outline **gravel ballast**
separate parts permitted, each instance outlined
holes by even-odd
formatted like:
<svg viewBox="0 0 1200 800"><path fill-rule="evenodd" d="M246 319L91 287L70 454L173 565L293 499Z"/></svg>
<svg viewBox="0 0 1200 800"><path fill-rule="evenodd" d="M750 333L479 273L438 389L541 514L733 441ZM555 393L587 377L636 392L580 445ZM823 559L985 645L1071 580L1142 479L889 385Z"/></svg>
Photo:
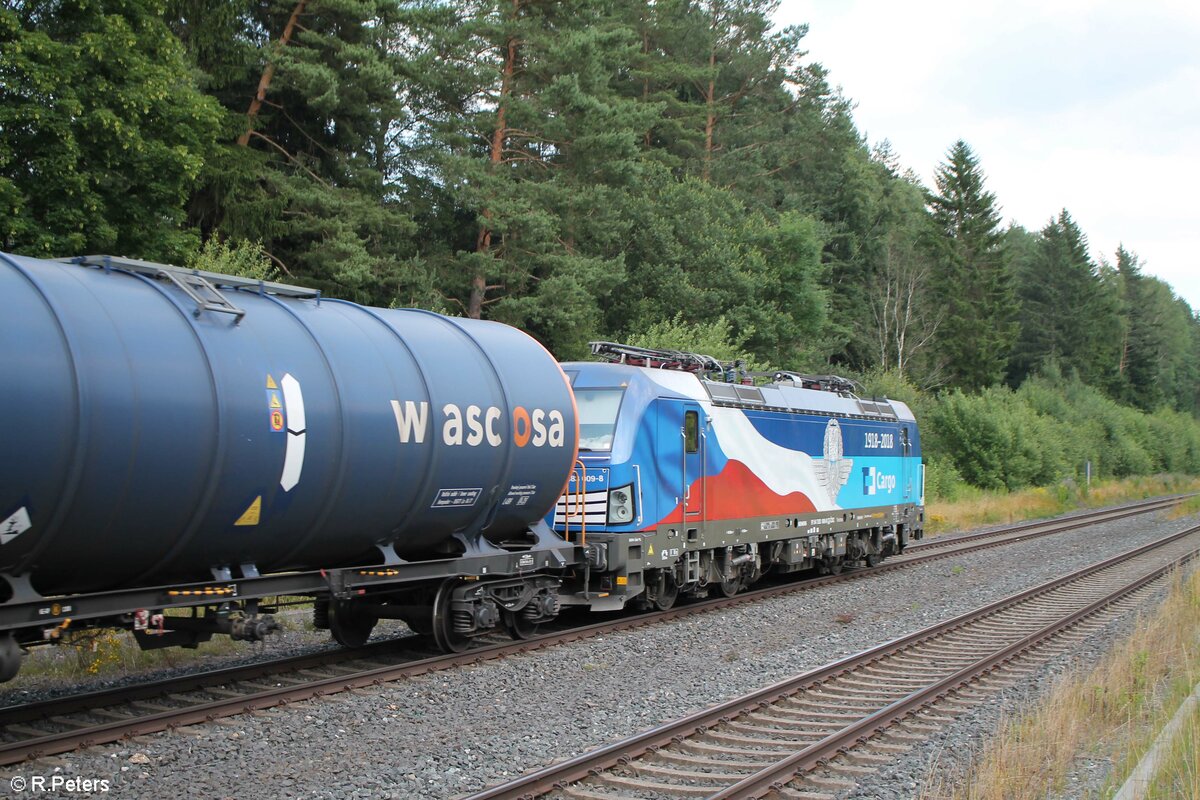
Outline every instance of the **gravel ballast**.
<svg viewBox="0 0 1200 800"><path fill-rule="evenodd" d="M0 786L7 787L12 776L59 775L109 780L109 797L349 797L446 798L474 790L562 758L566 758L922 628L1196 523L1196 519L1169 521L1155 513L948 559L894 572L472 666L409 679L363 693L344 694L28 764L0 770ZM926 774L929 755L914 755L902 772L880 780L895 797L913 796ZM963 744L996 727L990 703L961 717ZM1101 653L1105 645L1099 636L1086 645ZM940 741L941 752L956 749Z"/></svg>

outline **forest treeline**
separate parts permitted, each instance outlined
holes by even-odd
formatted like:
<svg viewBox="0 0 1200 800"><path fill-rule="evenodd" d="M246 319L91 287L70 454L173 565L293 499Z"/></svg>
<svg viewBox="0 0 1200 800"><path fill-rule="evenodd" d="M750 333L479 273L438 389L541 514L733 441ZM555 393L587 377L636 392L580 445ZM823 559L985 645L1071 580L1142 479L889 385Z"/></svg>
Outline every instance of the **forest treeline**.
<svg viewBox="0 0 1200 800"><path fill-rule="evenodd" d="M420 307L507 322L529 331L563 359L583 356L590 338L628 339L668 326L716 326L725 341L763 365L886 376L942 398L930 418L984 398L1027 397L1030 378L1081 386L1099 399L1151 413L1175 413L1191 437L1200 381L1200 322L1168 285L1146 273L1132 246L1093 262L1084 233L1065 208L1038 231L1005 225L979 158L965 141L951 142L932 186L924 186L884 143L869 144L853 123L853 105L804 46L805 28L774 29L771 0L9 0L0 6L0 243L6 251L53 256L108 252L182 264L225 255L244 265L264 257L279 277L363 303ZM960 463L953 470L974 483L989 483Z"/></svg>

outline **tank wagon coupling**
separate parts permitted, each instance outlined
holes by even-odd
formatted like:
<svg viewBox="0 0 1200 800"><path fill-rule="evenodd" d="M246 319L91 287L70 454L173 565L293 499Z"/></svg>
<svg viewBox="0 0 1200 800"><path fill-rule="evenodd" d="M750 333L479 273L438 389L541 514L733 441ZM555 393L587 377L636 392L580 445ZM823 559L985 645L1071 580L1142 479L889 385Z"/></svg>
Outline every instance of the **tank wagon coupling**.
<svg viewBox="0 0 1200 800"><path fill-rule="evenodd" d="M580 423L580 454L566 492L547 519L561 535L581 543L585 562L567 572L562 603L607 611L629 604L667 609L682 595L736 594L768 574L812 570L835 574L848 565L872 566L923 535L924 476L917 425L911 411L901 402L857 396L854 383L841 377L790 372L748 373L740 362L726 362L699 354L594 341L591 348L601 361L563 364L575 391Z"/></svg>
<svg viewBox="0 0 1200 800"><path fill-rule="evenodd" d="M144 647L191 646L216 634L255 642L275 631L279 596L311 599L315 621L346 646L364 643L380 618L402 618L451 649L497 626L522 636L557 613L561 577L583 560L582 548L558 535L545 520L577 460L578 428L573 394L560 366L537 341L510 326L407 309L379 309L328 298L311 289L106 256L55 261L0 254L0 368L6 377L0 403L8 450L23 456L0 461L0 679L13 676L28 646L65 641L82 628L128 629Z"/></svg>

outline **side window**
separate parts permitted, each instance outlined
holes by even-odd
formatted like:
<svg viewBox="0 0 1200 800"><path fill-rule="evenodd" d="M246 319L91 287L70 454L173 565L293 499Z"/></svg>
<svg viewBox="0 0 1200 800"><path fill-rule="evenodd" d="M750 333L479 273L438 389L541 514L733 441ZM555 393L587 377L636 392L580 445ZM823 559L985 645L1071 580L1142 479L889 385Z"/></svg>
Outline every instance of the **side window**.
<svg viewBox="0 0 1200 800"><path fill-rule="evenodd" d="M901 428L901 433L902 453L906 456L911 454L911 446L908 429L906 426Z"/></svg>
<svg viewBox="0 0 1200 800"><path fill-rule="evenodd" d="M699 449L699 437L698 412L694 411L686 411L685 416L684 434L685 442L685 448L687 453L697 453Z"/></svg>

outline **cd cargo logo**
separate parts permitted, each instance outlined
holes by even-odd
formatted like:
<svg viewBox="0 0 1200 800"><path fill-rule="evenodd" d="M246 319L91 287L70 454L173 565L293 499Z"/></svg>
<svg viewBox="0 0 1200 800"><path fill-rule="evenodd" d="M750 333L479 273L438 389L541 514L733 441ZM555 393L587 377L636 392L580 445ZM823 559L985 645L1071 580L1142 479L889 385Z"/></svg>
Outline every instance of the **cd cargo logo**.
<svg viewBox="0 0 1200 800"><path fill-rule="evenodd" d="M862 471L863 479L863 493L868 496L872 496L880 492L890 493L894 490L897 484L896 476L877 471L875 467L863 467Z"/></svg>

